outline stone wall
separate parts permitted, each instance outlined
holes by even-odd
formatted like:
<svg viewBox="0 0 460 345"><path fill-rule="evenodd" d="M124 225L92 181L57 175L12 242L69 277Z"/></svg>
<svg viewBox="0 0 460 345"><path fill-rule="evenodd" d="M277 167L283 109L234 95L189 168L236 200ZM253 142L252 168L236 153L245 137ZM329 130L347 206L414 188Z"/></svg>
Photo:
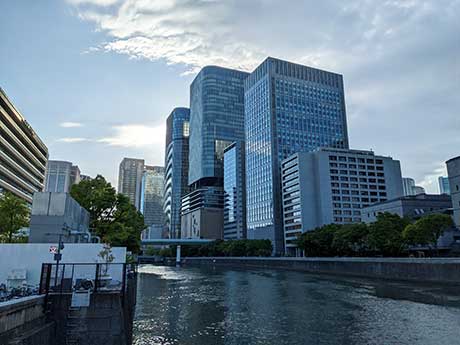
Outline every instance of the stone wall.
<svg viewBox="0 0 460 345"><path fill-rule="evenodd" d="M214 257L196 258L190 257L183 260L184 264L189 265L225 265L235 267L247 267L262 268L285 269L315 273L331 274L383 279L413 281L420 282L460 284L460 258L432 258L422 259L400 258L272 258Z"/></svg>

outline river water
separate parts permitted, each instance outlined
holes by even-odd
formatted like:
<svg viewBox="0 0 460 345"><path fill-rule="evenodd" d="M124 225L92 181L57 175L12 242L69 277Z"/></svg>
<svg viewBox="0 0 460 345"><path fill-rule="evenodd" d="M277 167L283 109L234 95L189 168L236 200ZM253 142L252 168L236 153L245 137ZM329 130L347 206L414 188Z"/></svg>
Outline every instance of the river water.
<svg viewBox="0 0 460 345"><path fill-rule="evenodd" d="M460 292L458 287L438 287L321 276L289 271L253 269L249 270L224 268L181 268L145 265L141 267L138 279L138 295L134 328L134 345L238 345L267 344L272 345L323 344L334 345L338 344L413 345L460 345Z"/></svg>

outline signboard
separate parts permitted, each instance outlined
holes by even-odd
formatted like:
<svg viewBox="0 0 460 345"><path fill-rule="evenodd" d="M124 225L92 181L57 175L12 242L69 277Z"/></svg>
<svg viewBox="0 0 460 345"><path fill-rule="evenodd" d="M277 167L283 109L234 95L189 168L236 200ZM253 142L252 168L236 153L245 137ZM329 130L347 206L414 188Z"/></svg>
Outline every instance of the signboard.
<svg viewBox="0 0 460 345"><path fill-rule="evenodd" d="M72 294L71 305L71 307L89 307L90 305L90 290L89 290L82 292L78 292L74 291Z"/></svg>
<svg viewBox="0 0 460 345"><path fill-rule="evenodd" d="M56 246L50 246L49 251L49 253L53 254L57 254L58 252L58 247Z"/></svg>

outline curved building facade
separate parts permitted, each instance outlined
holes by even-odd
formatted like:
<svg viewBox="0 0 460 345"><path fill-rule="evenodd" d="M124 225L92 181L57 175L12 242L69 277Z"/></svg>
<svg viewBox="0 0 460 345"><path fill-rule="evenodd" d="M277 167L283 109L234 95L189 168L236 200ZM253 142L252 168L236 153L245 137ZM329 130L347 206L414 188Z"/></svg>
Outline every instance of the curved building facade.
<svg viewBox="0 0 460 345"><path fill-rule="evenodd" d="M460 227L460 156L448 160L446 163L447 167L450 189L450 193L452 201L454 221L457 227Z"/></svg>

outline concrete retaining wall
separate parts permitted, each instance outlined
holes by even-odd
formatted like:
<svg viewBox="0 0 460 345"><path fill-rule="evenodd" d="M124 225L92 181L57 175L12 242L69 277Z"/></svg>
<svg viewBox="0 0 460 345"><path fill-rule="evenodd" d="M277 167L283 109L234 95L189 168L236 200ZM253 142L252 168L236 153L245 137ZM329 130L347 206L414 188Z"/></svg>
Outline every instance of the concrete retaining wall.
<svg viewBox="0 0 460 345"><path fill-rule="evenodd" d="M253 267L262 268L285 269L315 273L355 276L371 278L394 280L401 280L423 282L460 284L460 258L433 258L421 259L399 258L258 258L236 257L213 257L197 258L187 257L182 261L187 265L222 265L242 267Z"/></svg>

